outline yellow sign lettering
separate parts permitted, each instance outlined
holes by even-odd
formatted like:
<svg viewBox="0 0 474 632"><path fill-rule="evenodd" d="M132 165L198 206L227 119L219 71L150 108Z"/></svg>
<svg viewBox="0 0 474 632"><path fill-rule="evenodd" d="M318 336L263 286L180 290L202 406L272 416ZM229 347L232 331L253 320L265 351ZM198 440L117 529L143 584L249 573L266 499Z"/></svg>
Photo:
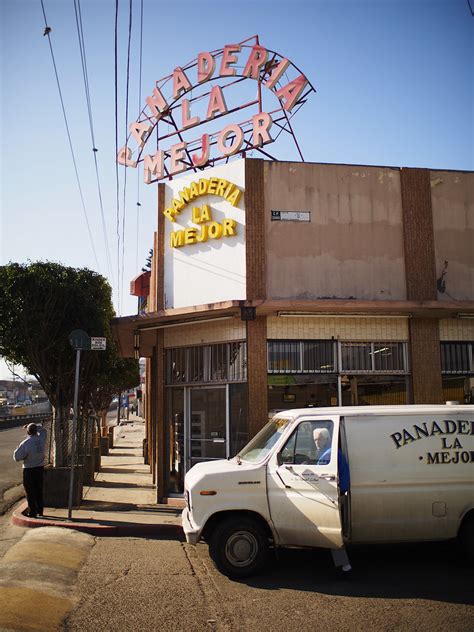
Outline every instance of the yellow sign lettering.
<svg viewBox="0 0 474 632"><path fill-rule="evenodd" d="M184 245L184 231L180 230L179 231L175 231L170 234L170 243L171 247L180 247Z"/></svg>
<svg viewBox="0 0 474 632"><path fill-rule="evenodd" d="M196 239L197 229L193 227L189 227L184 230L185 237L184 235L184 240L186 245L192 244L196 242Z"/></svg>
<svg viewBox="0 0 474 632"><path fill-rule="evenodd" d="M234 220L228 218L224 220L223 225L223 235L224 237L228 236L232 236L236 235L236 230L237 222Z"/></svg>

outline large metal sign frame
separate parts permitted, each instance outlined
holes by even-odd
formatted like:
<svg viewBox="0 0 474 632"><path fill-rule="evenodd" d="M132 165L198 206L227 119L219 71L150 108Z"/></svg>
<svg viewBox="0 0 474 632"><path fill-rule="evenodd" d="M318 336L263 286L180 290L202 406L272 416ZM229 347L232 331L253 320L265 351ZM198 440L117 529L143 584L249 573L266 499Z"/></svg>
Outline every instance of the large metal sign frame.
<svg viewBox="0 0 474 632"><path fill-rule="evenodd" d="M291 123L292 118L315 89L299 69L281 54L260 46L259 37L255 35L235 45L204 53L155 83L154 97L149 97L137 120L130 124L130 131L125 146L120 149L117 159L120 164L134 168L144 162L145 182L149 184L190 171L199 172L220 162L227 162L235 156L245 157L248 151L254 151L272 160L277 160L276 156L268 151L267 144L275 141L284 133L290 136L302 161L303 156ZM215 106L211 119L200 121L198 117L191 118L190 109L201 102L215 98L215 83L225 105L224 95L240 84L254 78L257 83L257 93L255 98L230 108ZM192 130L241 111L251 112L253 107L254 114L242 122L227 127L220 132L212 131L198 137L192 137ZM274 137L264 139L263 135L255 142L255 115L275 126L277 131ZM199 79L194 83L188 80L192 73L202 74L203 62L202 55L207 56L208 63L214 68L221 68L213 77L213 70L208 79ZM265 113L263 105L262 89L270 88L273 93L276 107ZM229 68L236 62L236 56L231 53L237 49L242 61L254 59L254 65ZM169 142L177 141L180 150L178 171L170 168L171 160L176 165L175 149L169 147ZM229 151L228 146L238 146L240 138L240 145L236 151ZM264 62L258 62L258 54L265 55ZM222 76L222 68L230 74ZM155 108L152 103L162 103ZM161 167L157 166L159 156ZM223 141L221 134L226 131Z"/></svg>

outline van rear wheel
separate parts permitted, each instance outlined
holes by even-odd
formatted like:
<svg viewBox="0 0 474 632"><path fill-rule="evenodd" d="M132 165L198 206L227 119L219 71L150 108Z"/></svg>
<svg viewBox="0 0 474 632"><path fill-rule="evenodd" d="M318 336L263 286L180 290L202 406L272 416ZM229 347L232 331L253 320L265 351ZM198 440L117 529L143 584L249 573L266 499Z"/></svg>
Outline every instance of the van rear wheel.
<svg viewBox="0 0 474 632"><path fill-rule="evenodd" d="M460 529L458 538L460 547L463 555L468 562L474 563L474 514L471 513L470 515L466 517L462 524Z"/></svg>
<svg viewBox="0 0 474 632"><path fill-rule="evenodd" d="M211 558L218 570L228 577L238 579L257 574L263 569L267 559L269 547L268 539L264 529L257 521L246 517L232 517L226 519L217 526L212 535L209 544L209 551Z"/></svg>

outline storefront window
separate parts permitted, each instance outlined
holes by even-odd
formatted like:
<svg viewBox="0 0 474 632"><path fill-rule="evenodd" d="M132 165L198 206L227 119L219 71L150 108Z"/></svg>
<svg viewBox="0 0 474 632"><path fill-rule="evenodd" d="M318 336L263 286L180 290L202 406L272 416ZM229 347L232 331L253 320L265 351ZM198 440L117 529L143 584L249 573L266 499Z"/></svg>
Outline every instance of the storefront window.
<svg viewBox="0 0 474 632"><path fill-rule="evenodd" d="M331 373L335 371L337 358L335 342L326 340L320 341L288 341L270 340L268 343L268 373Z"/></svg>
<svg viewBox="0 0 474 632"><path fill-rule="evenodd" d="M474 374L474 367L473 350L474 344L470 342L441 342L441 358L442 374Z"/></svg>
<svg viewBox="0 0 474 632"><path fill-rule="evenodd" d="M341 372L386 372L393 373L398 372L403 373L407 372L407 364L406 343L400 342L341 342Z"/></svg>
<svg viewBox="0 0 474 632"><path fill-rule="evenodd" d="M184 474L185 470L184 449L184 388L169 388L167 392L166 412L167 426L168 466L166 470L168 477L168 482L167 487L169 492L173 494L181 494L184 490Z"/></svg>
<svg viewBox="0 0 474 632"><path fill-rule="evenodd" d="M458 401L459 403L470 404L474 404L474 377L464 376L443 376L442 383L444 401Z"/></svg>
<svg viewBox="0 0 474 632"><path fill-rule="evenodd" d="M280 410L286 410L294 408L330 406L336 406L338 403L337 392L337 375L296 375L268 375L268 400L269 416Z"/></svg>
<svg viewBox="0 0 474 632"><path fill-rule="evenodd" d="M246 342L240 340L239 342L223 343L208 345L167 349L166 354L166 380L168 385L180 383L186 384L245 381L247 376L247 365Z"/></svg>
<svg viewBox="0 0 474 632"><path fill-rule="evenodd" d="M445 401L457 401L470 404L474 403L474 343L470 342L462 341L460 342L441 342L441 362L443 378L442 384L443 388L443 393Z"/></svg>
<svg viewBox="0 0 474 632"><path fill-rule="evenodd" d="M389 376L373 375L344 375L341 379L341 383L342 405L352 406L371 405L403 405L408 403L408 376L393 375Z"/></svg>

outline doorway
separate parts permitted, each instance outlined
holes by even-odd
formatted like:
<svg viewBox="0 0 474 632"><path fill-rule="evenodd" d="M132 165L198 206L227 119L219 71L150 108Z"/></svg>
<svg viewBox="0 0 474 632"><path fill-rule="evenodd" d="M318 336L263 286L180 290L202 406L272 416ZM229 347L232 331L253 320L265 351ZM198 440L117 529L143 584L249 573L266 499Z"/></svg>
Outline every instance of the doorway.
<svg viewBox="0 0 474 632"><path fill-rule="evenodd" d="M228 408L227 385L217 387L188 387L187 410L187 448L186 452L187 470L197 463L210 460L227 458L228 454Z"/></svg>

